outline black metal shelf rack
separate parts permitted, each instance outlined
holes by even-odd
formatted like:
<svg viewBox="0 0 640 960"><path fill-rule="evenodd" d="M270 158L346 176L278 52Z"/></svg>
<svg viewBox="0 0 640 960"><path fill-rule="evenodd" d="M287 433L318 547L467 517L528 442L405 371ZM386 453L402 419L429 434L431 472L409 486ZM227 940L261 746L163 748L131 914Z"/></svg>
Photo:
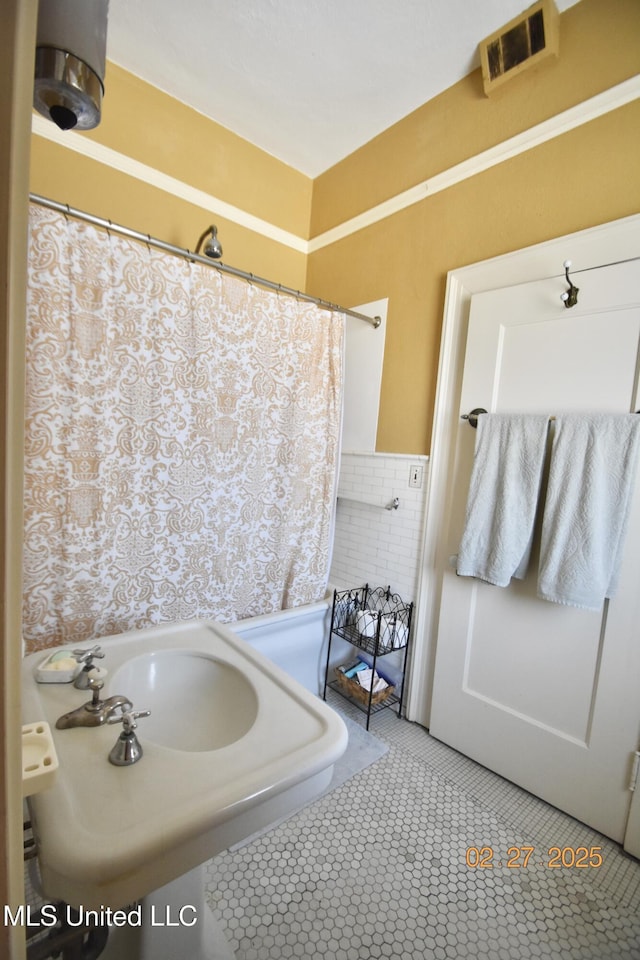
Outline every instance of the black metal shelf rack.
<svg viewBox="0 0 640 960"><path fill-rule="evenodd" d="M411 626L413 603L405 603L399 595L392 593L390 587L371 587L367 584L362 587L341 591L334 591L331 622L326 663L323 697L326 701L327 686L334 689L367 714L366 726L368 730L371 715L381 710L395 707L399 718L402 714L404 698L407 657L411 640ZM375 672L379 659L394 651L402 651L401 681L399 685L392 685L379 695L360 687L357 681L349 681L344 676L344 668L336 667L336 679L330 680L330 663L333 637L339 637L358 649L366 651L372 659L371 666Z"/></svg>

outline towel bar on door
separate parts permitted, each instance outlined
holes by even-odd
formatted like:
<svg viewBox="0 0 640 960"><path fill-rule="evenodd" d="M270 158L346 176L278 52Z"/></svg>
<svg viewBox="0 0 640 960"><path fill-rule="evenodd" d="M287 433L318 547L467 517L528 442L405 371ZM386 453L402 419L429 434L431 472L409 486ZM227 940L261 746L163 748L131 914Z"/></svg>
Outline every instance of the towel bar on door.
<svg viewBox="0 0 640 960"><path fill-rule="evenodd" d="M460 418L468 421L471 427L477 429L478 417L479 416L488 412L485 408L475 408L467 414L461 414ZM548 417L550 422L555 421L556 417L552 415ZM640 410L634 412L640 415Z"/></svg>
<svg viewBox="0 0 640 960"><path fill-rule="evenodd" d="M467 414L462 414L461 419L467 420L471 426L475 429L477 428L478 416L482 414L486 414L488 411L484 408L475 408Z"/></svg>

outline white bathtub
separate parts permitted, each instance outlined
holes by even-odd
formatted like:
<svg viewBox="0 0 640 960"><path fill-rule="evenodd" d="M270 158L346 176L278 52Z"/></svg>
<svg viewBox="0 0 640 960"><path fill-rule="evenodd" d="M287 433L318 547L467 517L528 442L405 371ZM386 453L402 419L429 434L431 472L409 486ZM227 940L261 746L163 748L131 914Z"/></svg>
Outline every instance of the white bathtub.
<svg viewBox="0 0 640 960"><path fill-rule="evenodd" d="M327 649L333 599L333 589L322 600L295 608L241 620L226 625L256 649L281 667L314 694L321 694L323 689ZM342 641L332 646L332 663L341 662L350 646Z"/></svg>

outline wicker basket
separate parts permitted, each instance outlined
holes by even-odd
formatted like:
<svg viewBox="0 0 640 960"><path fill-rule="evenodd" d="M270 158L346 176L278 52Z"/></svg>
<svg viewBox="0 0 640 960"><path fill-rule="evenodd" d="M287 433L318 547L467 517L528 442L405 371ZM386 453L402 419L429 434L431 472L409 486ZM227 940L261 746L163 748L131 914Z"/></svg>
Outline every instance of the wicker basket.
<svg viewBox="0 0 640 960"><path fill-rule="evenodd" d="M344 673L340 668L336 668L335 673L336 679L338 684L347 695L358 701L365 707L369 705L369 691L364 688L356 679L347 678ZM383 689L373 694L371 698L371 705L374 706L383 702L391 696L394 691L393 685L389 685Z"/></svg>

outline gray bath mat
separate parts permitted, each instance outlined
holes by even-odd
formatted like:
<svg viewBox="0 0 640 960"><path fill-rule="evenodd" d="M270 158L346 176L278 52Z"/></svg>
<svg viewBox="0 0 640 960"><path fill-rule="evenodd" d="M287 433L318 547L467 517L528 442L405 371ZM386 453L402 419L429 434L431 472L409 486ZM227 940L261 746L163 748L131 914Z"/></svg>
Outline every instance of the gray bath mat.
<svg viewBox="0 0 640 960"><path fill-rule="evenodd" d="M339 713L347 727L349 737L347 749L343 755L335 764L332 780L325 793L328 793L348 780L353 776L374 763L388 752L389 747L353 720Z"/></svg>

